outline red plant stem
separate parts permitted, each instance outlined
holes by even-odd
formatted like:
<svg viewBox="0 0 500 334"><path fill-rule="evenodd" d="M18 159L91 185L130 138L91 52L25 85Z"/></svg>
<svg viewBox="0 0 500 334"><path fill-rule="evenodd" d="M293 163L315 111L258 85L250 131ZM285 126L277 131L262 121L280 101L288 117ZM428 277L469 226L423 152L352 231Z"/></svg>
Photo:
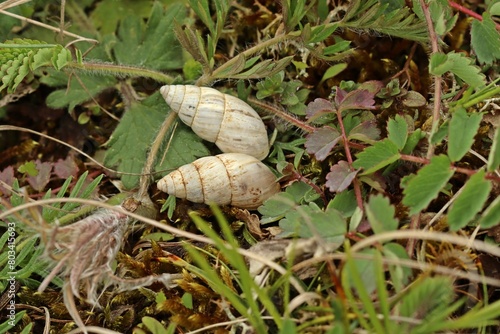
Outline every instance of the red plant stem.
<svg viewBox="0 0 500 334"><path fill-rule="evenodd" d="M442 80L441 76L434 75L434 80L434 106L433 111L432 122L431 137L437 130L439 125L441 104L441 86ZM434 54L440 52L438 41L438 37L434 28L428 4L423 0L419 0L420 4L426 20L433 55ZM427 153L427 158L431 158L434 154L435 147L430 142Z"/></svg>
<svg viewBox="0 0 500 334"><path fill-rule="evenodd" d="M337 108L337 117L338 119L345 151L347 160L351 171L356 171L352 165L353 161L349 146L349 142L342 119L341 110ZM358 179L354 177L353 181L353 185L357 202L358 207L364 212L363 201L361 191L360 183Z"/></svg>
<svg viewBox="0 0 500 334"><path fill-rule="evenodd" d="M450 6L465 14L478 20L481 21L483 20L482 16L465 7L450 0L448 2ZM500 24L496 23L495 22L496 29L499 30L500 30Z"/></svg>

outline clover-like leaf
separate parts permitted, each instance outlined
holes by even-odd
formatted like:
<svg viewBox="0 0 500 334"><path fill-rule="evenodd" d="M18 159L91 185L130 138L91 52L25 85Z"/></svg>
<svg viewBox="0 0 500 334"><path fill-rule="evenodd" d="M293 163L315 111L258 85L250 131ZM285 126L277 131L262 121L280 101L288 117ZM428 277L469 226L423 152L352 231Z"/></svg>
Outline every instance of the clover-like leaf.
<svg viewBox="0 0 500 334"><path fill-rule="evenodd" d="M398 151L398 147L393 142L388 139L378 142L372 146L367 148L357 155L357 160L352 163L355 168L362 168L365 170L362 175L370 174L392 163L400 158L400 155Z"/></svg>

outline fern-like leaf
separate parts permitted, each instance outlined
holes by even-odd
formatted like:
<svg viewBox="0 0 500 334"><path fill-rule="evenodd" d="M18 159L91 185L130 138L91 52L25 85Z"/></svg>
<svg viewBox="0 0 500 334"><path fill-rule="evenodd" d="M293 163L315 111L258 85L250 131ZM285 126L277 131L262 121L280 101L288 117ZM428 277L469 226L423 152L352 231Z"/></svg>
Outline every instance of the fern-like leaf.
<svg viewBox="0 0 500 334"><path fill-rule="evenodd" d="M378 0L370 0L366 1L356 0L351 3L346 15L340 23L341 27L356 29L369 30L384 34L391 36L407 39L419 42L426 42L428 39L427 29L424 21L419 19L415 14L411 13L408 7L390 11L386 5L382 5Z"/></svg>
<svg viewBox="0 0 500 334"><path fill-rule="evenodd" d="M13 93L22 80L36 69L43 66L52 66L58 70L64 67L73 59L70 51L60 45L51 44L47 44L41 41L26 39L13 39L0 44L0 91L7 89L9 93Z"/></svg>

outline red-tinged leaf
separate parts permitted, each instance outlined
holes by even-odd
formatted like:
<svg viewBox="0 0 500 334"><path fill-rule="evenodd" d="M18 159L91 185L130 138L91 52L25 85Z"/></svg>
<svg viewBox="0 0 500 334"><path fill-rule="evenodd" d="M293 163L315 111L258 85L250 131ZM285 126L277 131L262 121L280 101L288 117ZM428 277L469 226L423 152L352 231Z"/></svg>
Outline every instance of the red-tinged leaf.
<svg viewBox="0 0 500 334"><path fill-rule="evenodd" d="M367 81L362 83L358 88L358 89L367 90L372 93L375 94L377 94L381 89L385 87L384 83L380 81L372 80L371 81Z"/></svg>
<svg viewBox="0 0 500 334"><path fill-rule="evenodd" d="M36 168L38 171L38 175L36 176L28 176L27 180L28 182L34 190L41 192L43 190L50 180L50 177L52 168L52 164L49 162L42 162L38 160L34 163L36 164Z"/></svg>
<svg viewBox="0 0 500 334"><path fill-rule="evenodd" d="M12 166L7 166L4 170L0 172L0 197L3 196L9 196L11 192L6 188L1 185L4 183L9 186L12 186L14 179L14 170Z"/></svg>
<svg viewBox="0 0 500 334"><path fill-rule="evenodd" d="M305 144L306 149L309 154L314 154L317 160L321 161L325 159L329 154L333 148L338 142L341 138L340 133L334 128L327 126L321 128L316 130L312 133L307 136L307 140Z"/></svg>
<svg viewBox="0 0 500 334"><path fill-rule="evenodd" d="M338 106L338 108L341 112L347 110L354 109L358 109L371 110L375 109L375 102L374 98L375 94L370 92L367 90L355 90L348 93L342 101Z"/></svg>
<svg viewBox="0 0 500 334"><path fill-rule="evenodd" d="M377 127L377 124L375 119L369 120L362 123L353 128L349 133L348 136L349 139L354 139L373 144L375 141L379 140L380 136L380 131Z"/></svg>
<svg viewBox="0 0 500 334"><path fill-rule="evenodd" d="M306 116L309 120L318 118L320 116L325 114L326 113L330 113L335 111L331 102L325 99L320 98L316 98L315 100L307 105L306 112Z"/></svg>
<svg viewBox="0 0 500 334"><path fill-rule="evenodd" d="M78 169L79 170L77 165L72 157L68 156L65 160L59 159L54 165L54 172L58 177L62 179L66 179L71 176L77 177L78 173Z"/></svg>
<svg viewBox="0 0 500 334"><path fill-rule="evenodd" d="M359 171L352 171L349 167L348 163L345 161L340 161L340 162L332 166L330 173L328 173L326 177L327 181L325 184L331 192L341 192L347 188L352 182L358 172Z"/></svg>
<svg viewBox="0 0 500 334"><path fill-rule="evenodd" d="M346 96L347 96L348 92L341 89L337 87L335 95L335 105L338 106L342 103Z"/></svg>

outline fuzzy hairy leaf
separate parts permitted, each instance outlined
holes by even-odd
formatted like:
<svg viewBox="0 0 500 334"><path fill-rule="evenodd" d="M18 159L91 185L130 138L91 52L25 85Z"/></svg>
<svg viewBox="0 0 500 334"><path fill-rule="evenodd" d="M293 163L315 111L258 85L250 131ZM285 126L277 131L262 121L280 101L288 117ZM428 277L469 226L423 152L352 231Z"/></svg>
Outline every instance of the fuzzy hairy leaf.
<svg viewBox="0 0 500 334"><path fill-rule="evenodd" d="M327 181L325 184L331 192L341 192L345 190L352 182L356 175L357 175L358 171L351 171L350 167L346 161L341 161L336 164L332 166L330 172L326 176Z"/></svg>
<svg viewBox="0 0 500 334"><path fill-rule="evenodd" d="M399 224L398 220L394 218L395 214L395 210L394 206L392 206L387 198L379 194L380 195L371 196L366 206L366 214L371 227L372 227L374 233L380 233L392 231L396 230Z"/></svg>
<svg viewBox="0 0 500 334"><path fill-rule="evenodd" d="M483 169L472 175L465 185L462 191L455 200L448 212L448 223L451 230L456 231L464 226L472 220L479 211L480 211L487 199L492 186L491 182L485 179L485 173Z"/></svg>
<svg viewBox="0 0 500 334"><path fill-rule="evenodd" d="M120 172L133 173L140 173L146 160L146 156L155 134L167 115L169 109L158 92L139 103L135 103L123 116L120 123L113 133L108 144L109 148L104 161L107 166L116 166ZM179 125L174 135L165 159L161 165L157 163L156 171L176 168L193 161L197 158L209 154L209 152L198 137L187 127ZM139 175L122 175L122 181L125 187L130 189L137 185ZM159 158L164 154L160 151Z"/></svg>
<svg viewBox="0 0 500 334"><path fill-rule="evenodd" d="M495 27L495 23L488 12L483 12L483 20L473 20L471 28L471 44L477 56L480 63L491 64L496 60L500 59L500 35Z"/></svg>
<svg viewBox="0 0 500 334"><path fill-rule="evenodd" d="M316 130L312 133L307 136L307 140L305 144L308 153L314 154L317 160L321 161L325 159L329 155L331 151L339 141L341 137L340 133L334 128L327 126L325 126Z"/></svg>
<svg viewBox="0 0 500 334"><path fill-rule="evenodd" d="M363 168L364 172L360 175L370 174L392 163L400 158L400 155L398 151L398 147L393 142L386 138L385 140L378 142L374 145L364 149L361 153L357 154L357 160L352 163L355 168Z"/></svg>
<svg viewBox="0 0 500 334"><path fill-rule="evenodd" d="M140 17L136 15L131 15L125 18L121 24L118 33L118 40L113 48L116 59L118 63L145 67L160 70L169 70L182 68L183 64L182 50L174 35L173 28L174 19L182 22L186 14L184 6L179 3L170 4L165 11L159 2L155 2L155 4L152 8L150 16L145 26Z"/></svg>
<svg viewBox="0 0 500 334"><path fill-rule="evenodd" d="M439 191L443 188L455 172L449 167L451 163L448 157L444 155L440 155L432 158L429 164L421 169L419 171L416 176L411 179L403 192L404 196L403 200L403 204L410 207L410 214L415 214L426 208L433 199L437 197Z"/></svg>
<svg viewBox="0 0 500 334"><path fill-rule="evenodd" d="M441 75L448 71L452 72L455 75L474 88L481 86L485 84L485 76L480 71L480 67L473 65L473 60L460 53L451 52L446 54L436 53L431 56L429 70L432 75Z"/></svg>
<svg viewBox="0 0 500 334"><path fill-rule="evenodd" d="M408 136L408 124L404 118L400 115L396 115L394 119L391 118L388 122L387 127L388 135L388 139L390 140L401 150L403 149L406 143Z"/></svg>
<svg viewBox="0 0 500 334"><path fill-rule="evenodd" d="M482 117L482 113L474 113L468 114L464 107L459 107L453 114L449 124L448 149L448 155L453 163L454 162L460 160L470 149L474 141L474 136L476 135L479 128Z"/></svg>

